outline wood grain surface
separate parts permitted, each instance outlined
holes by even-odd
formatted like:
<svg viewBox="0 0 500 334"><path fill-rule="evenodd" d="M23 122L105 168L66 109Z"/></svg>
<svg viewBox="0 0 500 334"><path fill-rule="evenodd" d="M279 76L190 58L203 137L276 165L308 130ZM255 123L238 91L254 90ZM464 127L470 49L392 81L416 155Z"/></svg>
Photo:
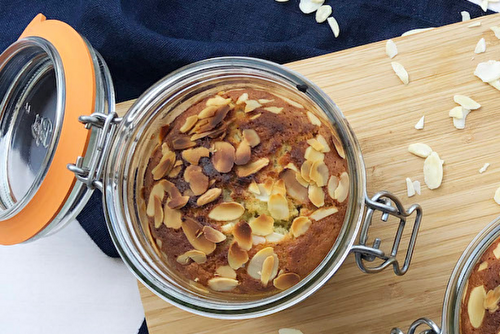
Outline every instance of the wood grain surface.
<svg viewBox="0 0 500 334"><path fill-rule="evenodd" d="M370 275L361 273L354 263L354 257L350 255L342 267L326 285L304 302L277 314L258 319L235 321L214 320L190 314L166 303L142 286L140 288L149 328L151 334L218 333L277 333L278 329L288 327L300 329L306 334L329 333L388 333L393 326L399 326L406 330L412 321L424 315L440 323L442 303L448 278L459 256L476 234L500 213L500 207L492 199L496 188L500 186L500 92L479 80L473 73L477 63L491 59L500 60L500 42L488 27L500 24L500 14L477 19L483 23L480 27L468 28L470 22L460 23L405 37L394 38L400 53L394 60L406 66L411 82L405 87L392 71L390 59L385 55L385 41L293 63L286 66L303 74L320 86L337 104L346 116L360 141L367 168L369 196L380 190L391 191L401 198L406 205L417 202L423 206L424 216L411 267L405 276L397 278L390 269L378 274ZM408 145L415 142L427 143L445 160L443 185L438 189L430 191L423 182L423 160L407 152ZM469 114L465 130L456 130L447 112L455 106L453 94L466 94L482 104L482 108ZM388 242L394 230L391 224L374 224L370 233ZM405 177L422 181L422 194L411 198L406 197ZM474 54L475 45L482 36L486 39L487 52L479 55ZM423 114L426 120L424 130L415 130L414 126ZM482 175L478 171L486 161L492 166ZM117 106L122 111L126 109L127 103Z"/></svg>

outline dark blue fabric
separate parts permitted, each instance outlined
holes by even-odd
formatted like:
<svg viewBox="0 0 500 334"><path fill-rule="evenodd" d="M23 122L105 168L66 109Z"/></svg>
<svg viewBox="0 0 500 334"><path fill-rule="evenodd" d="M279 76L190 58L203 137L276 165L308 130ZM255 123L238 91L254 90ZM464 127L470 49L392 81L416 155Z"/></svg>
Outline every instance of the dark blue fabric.
<svg viewBox="0 0 500 334"><path fill-rule="evenodd" d="M18 37L24 28L37 13L43 13L49 18L65 21L86 37L102 55L109 65L119 101L135 98L163 76L184 65L214 56L240 55L257 57L283 63L336 51L397 36L410 29L444 25L460 21L462 10L469 11L473 18L485 15L478 6L463 0L327 0L325 4L330 4L341 29L340 37L335 39L327 24L317 24L313 15L303 15L298 8L298 0L281 3L270 0L124 0L64 1L2 0L0 7L0 49L4 49ZM104 222L100 193L96 192L77 219L100 248L110 256L118 256L109 236ZM144 322L141 334L148 332Z"/></svg>

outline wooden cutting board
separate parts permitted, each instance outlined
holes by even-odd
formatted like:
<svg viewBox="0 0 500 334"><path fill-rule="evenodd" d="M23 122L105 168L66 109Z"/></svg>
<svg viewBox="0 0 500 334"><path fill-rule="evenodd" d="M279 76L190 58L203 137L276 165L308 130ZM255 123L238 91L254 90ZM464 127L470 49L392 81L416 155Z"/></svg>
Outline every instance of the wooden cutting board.
<svg viewBox="0 0 500 334"><path fill-rule="evenodd" d="M405 37L395 38L400 53L394 58L406 67L411 81L407 87L402 84L391 68L391 60L385 55L385 41L297 62L286 65L315 82L333 99L344 113L355 132L360 143L366 163L369 196L380 190L391 191L401 198L406 205L417 202L423 206L424 215L411 267L404 277L396 277L390 269L378 274L370 275L361 273L354 263L354 258L351 254L340 269L328 283L305 301L285 311L259 319L232 321L210 319L193 315L168 304L139 284L150 334L216 333L220 334L239 333L266 334L277 333L278 329L286 327L301 329L305 334L328 333L388 333L393 326L400 326L406 331L411 322L422 315L440 322L443 297L448 279L457 260L467 245L479 231L500 214L500 206L493 201L494 192L500 185L500 92L479 80L473 73L477 63L491 59L500 60L500 42L488 27L500 24L500 14L474 20L483 23L480 27L468 28L471 22L460 23ZM443 185L438 189L430 191L423 182L423 160L407 152L408 144L416 142L428 143L445 161ZM455 106L453 94L466 94L482 104L482 108L469 114L465 130L456 130L447 112ZM407 199L405 181L406 176L422 182L422 194ZM390 240L393 230L392 224L373 224L371 235L380 237L385 241ZM474 49L481 36L486 39L487 52L476 56ZM414 126L423 114L426 121L424 130L415 130ZM492 166L482 175L478 171L486 161ZM130 102L117 106L123 112L129 106Z"/></svg>

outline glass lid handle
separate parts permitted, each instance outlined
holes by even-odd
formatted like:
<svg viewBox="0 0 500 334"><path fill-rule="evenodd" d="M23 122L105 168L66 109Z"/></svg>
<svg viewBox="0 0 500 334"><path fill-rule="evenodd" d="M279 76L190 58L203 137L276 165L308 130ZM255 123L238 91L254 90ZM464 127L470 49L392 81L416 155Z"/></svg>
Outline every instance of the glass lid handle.
<svg viewBox="0 0 500 334"><path fill-rule="evenodd" d="M88 166L83 166L83 157L78 157L76 163L67 165L68 169L75 174L76 178L83 183L86 184L89 189L94 189L96 188L102 191L103 186L102 181L102 175L105 163L108 159L116 127L116 126L122 119L114 112L109 114L99 113L94 113L89 116L80 116L79 121L84 124L87 129L92 130L92 128L98 129L97 143L94 154Z"/></svg>
<svg viewBox="0 0 500 334"><path fill-rule="evenodd" d="M407 333L408 334L414 334L417 328L421 325L427 325L429 328L418 333L423 334L439 334L442 332L438 325L433 321L427 318L420 318L418 319L412 323ZM397 328L393 328L391 331L391 334L404 334L404 333L401 329Z"/></svg>
<svg viewBox="0 0 500 334"><path fill-rule="evenodd" d="M422 216L422 209L420 205L416 204L411 206L406 210L400 200L394 195L385 191L381 191L371 198L365 198L367 209L361 229L358 245L354 245L351 250L355 255L355 259L358 266L364 273L376 273L381 271L387 267L392 265L396 275L400 276L406 273L410 265ZM371 226L373 215L376 211L381 212L381 220L386 222L391 215L399 220L398 228L395 235L391 252L387 254L380 249L381 239L375 238L372 246L367 246L369 226ZM396 258L406 225L407 225L407 219L415 212L415 217L403 265L401 266ZM367 264L373 262L378 259L378 264Z"/></svg>

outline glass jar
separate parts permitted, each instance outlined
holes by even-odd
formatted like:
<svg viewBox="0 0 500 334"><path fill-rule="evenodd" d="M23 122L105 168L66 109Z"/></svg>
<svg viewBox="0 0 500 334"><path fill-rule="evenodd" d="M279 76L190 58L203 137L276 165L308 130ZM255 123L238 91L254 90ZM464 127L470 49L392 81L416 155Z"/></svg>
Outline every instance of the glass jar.
<svg viewBox="0 0 500 334"><path fill-rule="evenodd" d="M483 254L500 236L500 217L498 217L485 228L475 237L462 254L453 270L448 283L444 299L442 313L441 328L433 321L427 318L421 318L412 323L407 333L414 334L420 325L424 325L430 328L419 333L434 334L460 334L460 314L462 299L470 275ZM398 328L392 329L391 334L403 334L403 331Z"/></svg>
<svg viewBox="0 0 500 334"><path fill-rule="evenodd" d="M409 267L422 215L421 207L415 204L406 210L395 196L387 192L380 192L370 199L366 193L366 174L360 147L343 114L324 92L307 79L283 66L270 62L251 58L235 57L216 58L191 64L168 75L140 96L122 118L114 112L112 86L107 69L99 55L87 44L93 69L100 69L86 82L95 89L95 103L84 112L65 109L62 113L65 121L69 118L79 119L90 132L81 138L84 149L66 156L69 171L64 172L73 179L73 189L86 189L79 198L68 196L60 202L62 207L72 207L60 221L48 220L46 226L58 226L76 215L92 190L98 187L103 193L104 212L111 237L123 260L140 281L163 299L181 308L197 314L219 318L250 318L270 314L289 307L306 298L323 285L338 269L352 251L362 272L376 273L391 265L397 275L403 275ZM234 89L242 86L265 89L292 99L328 121L344 149L350 177L350 192L345 219L340 233L331 250L317 268L295 286L271 296L232 295L210 292L184 279L162 261L155 250L145 216L145 204L139 193L146 164L156 141L152 140L163 126L171 122L194 102L226 88ZM391 216L399 221L395 238L389 254L380 249L381 240L376 238L372 246L367 246L369 226L376 211L381 212L384 222ZM0 243L18 243L48 234L44 228L25 239L14 233L9 237L9 230L1 228L9 220L0 216ZM404 262L400 264L396 258L408 217L415 214ZM22 38L0 56L0 77L13 59L8 55L26 38ZM21 74L9 77L11 85L22 84ZM64 126L60 135L54 130L56 146L62 145ZM57 90L58 98L67 101L69 92ZM56 160L49 161L44 168L51 172ZM28 143L36 143L37 137L23 132L29 138ZM0 122L15 110L5 109ZM52 67L61 69L57 61L51 61ZM37 199L33 197L26 200L30 205ZM22 207L15 217L28 209ZM42 185L48 181L41 175ZM10 163L7 158L0 167ZM35 196L41 191L34 189ZM34 21L41 23L38 16Z"/></svg>

